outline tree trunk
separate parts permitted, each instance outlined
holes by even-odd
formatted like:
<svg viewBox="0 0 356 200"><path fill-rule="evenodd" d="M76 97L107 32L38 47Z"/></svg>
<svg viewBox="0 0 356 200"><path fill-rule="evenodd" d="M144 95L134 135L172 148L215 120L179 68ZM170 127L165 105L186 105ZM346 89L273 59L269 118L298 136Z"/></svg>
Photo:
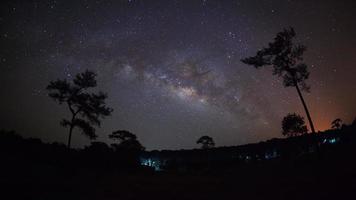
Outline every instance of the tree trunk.
<svg viewBox="0 0 356 200"><path fill-rule="evenodd" d="M311 130L314 135L315 131L313 123L309 112L306 104L303 97L301 92L297 83L295 83L296 88L299 96L301 100L307 116Z"/></svg>
<svg viewBox="0 0 356 200"><path fill-rule="evenodd" d="M72 133L74 126L72 125L71 124L69 132L68 145L67 144L68 149L70 149L71 139Z"/></svg>
<svg viewBox="0 0 356 200"><path fill-rule="evenodd" d="M73 128L74 128L74 124L75 116L77 114L73 113L72 117L71 122L69 133L68 141L68 145L67 146L69 150L70 148L71 140Z"/></svg>

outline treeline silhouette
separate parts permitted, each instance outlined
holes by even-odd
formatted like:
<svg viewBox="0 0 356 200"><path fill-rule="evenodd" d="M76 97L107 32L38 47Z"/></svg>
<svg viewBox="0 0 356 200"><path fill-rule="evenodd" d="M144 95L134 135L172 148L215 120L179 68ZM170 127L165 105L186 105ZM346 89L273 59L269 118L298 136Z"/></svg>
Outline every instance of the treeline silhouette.
<svg viewBox="0 0 356 200"><path fill-rule="evenodd" d="M351 124L347 125L346 124L338 125L336 129L333 122L332 129L314 134L293 134L287 138L276 138L261 142L237 146L223 147L214 147L189 150L164 150L160 151L156 150L142 153L141 160L142 164L153 168L158 171L160 170L164 171L197 172L204 170L207 172L212 171L227 171L245 165L268 165L272 163L283 166L284 164L297 162L307 164L311 162L318 162L322 160L343 159L353 161L352 156L356 151L356 119Z"/></svg>
<svg viewBox="0 0 356 200"><path fill-rule="evenodd" d="M238 146L224 147L212 147L199 149L185 150L179 150L145 151L132 133L125 131L115 131L109 137L119 139L123 142L109 146L103 142L91 142L91 144L81 149L68 149L66 145L57 142L51 143L44 143L40 139L32 138L24 138L13 131L0 130L0 151L2 163L2 167L8 166L10 170L15 166L28 166L32 165L56 167L65 170L74 171L82 169L94 170L129 171L171 170L178 171L201 170L203 169L212 171L217 169L222 170L246 164L273 162L278 162L282 163L291 161L316 160L323 158L341 157L352 152L356 154L356 119L354 122L348 125L344 124L332 129L314 134L308 134L282 139L273 139L263 142Z"/></svg>
<svg viewBox="0 0 356 200"><path fill-rule="evenodd" d="M36 138L24 138L13 131L0 130L0 151L2 168L8 168L11 172L15 168L19 167L40 166L55 168L66 171L76 171L80 169L97 170L103 170L130 171L137 170L140 166L139 159L140 151L143 149L121 147L119 144L114 144L110 146L102 142L91 142L91 144L81 149L68 149L66 145L57 142L51 143L45 143Z"/></svg>

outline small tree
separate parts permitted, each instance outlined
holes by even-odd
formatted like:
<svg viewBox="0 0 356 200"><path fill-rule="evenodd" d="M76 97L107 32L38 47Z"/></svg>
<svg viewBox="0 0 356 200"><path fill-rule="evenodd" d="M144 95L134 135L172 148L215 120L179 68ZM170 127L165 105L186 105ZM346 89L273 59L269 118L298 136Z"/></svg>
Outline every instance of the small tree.
<svg viewBox="0 0 356 200"><path fill-rule="evenodd" d="M83 134L91 139L95 139L97 136L95 133L95 126L100 127L101 122L100 119L106 116L109 116L114 109L107 107L105 102L107 95L102 92L94 93L88 91L89 89L98 86L95 78L96 74L93 72L87 70L83 73L77 74L72 82L68 82L67 80L61 80L51 81L47 88L49 92L49 96L60 104L66 104L71 113L71 119L63 119L60 124L65 127L69 127L68 148L70 148L72 132L75 127L80 128Z"/></svg>
<svg viewBox="0 0 356 200"><path fill-rule="evenodd" d="M123 166L129 167L129 168L137 166L140 164L140 153L145 149L137 139L136 135L128 131L124 130L118 130L113 132L109 135L109 138L115 141L116 141L120 142L118 143L111 144L111 145L115 151L116 154L118 159L122 161L121 164Z"/></svg>
<svg viewBox="0 0 356 200"><path fill-rule="evenodd" d="M216 145L215 144L213 140L214 139L208 136L203 136L199 138L196 143L199 144L200 144L203 146L200 148L205 149L212 148Z"/></svg>
<svg viewBox="0 0 356 200"><path fill-rule="evenodd" d="M304 82L309 78L309 73L306 64L302 62L303 58L303 54L306 49L305 45L295 44L293 42L293 38L297 35L292 27L279 32L272 43L269 43L268 47L258 51L255 56L246 58L241 60L243 63L254 66L256 68L260 68L264 66L273 66L273 74L283 78L283 83L285 87L295 87L301 100L307 116L310 126L312 133L315 133L315 129L308 109L304 99L302 95L301 90L309 92L310 87Z"/></svg>
<svg viewBox="0 0 356 200"><path fill-rule="evenodd" d="M333 120L331 124L331 128L334 129L341 129L342 125L342 120L340 118L336 118L338 119Z"/></svg>
<svg viewBox="0 0 356 200"><path fill-rule="evenodd" d="M119 130L112 132L109 136L109 138L115 141L119 141L119 144L113 144L112 147L113 145L116 149L133 150L141 151L145 149L137 139L136 135L128 131L124 130Z"/></svg>
<svg viewBox="0 0 356 200"><path fill-rule="evenodd" d="M283 130L282 134L285 136L291 137L306 134L307 132L307 128L305 124L304 118L299 115L295 114L296 113L290 114L290 113L285 117L283 118L282 125L282 130Z"/></svg>

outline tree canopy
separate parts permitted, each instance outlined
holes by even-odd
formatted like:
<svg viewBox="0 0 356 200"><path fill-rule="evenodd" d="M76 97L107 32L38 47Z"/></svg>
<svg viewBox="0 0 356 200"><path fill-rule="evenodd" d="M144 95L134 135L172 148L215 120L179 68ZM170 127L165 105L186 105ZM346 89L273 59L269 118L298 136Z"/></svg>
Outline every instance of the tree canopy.
<svg viewBox="0 0 356 200"><path fill-rule="evenodd" d="M299 115L298 115L295 113L290 113L285 117L283 118L282 123L282 130L283 130L282 134L285 136L293 137L294 136L302 135L307 133L307 127L305 124L304 118Z"/></svg>
<svg viewBox="0 0 356 200"><path fill-rule="evenodd" d="M212 140L214 139L209 136L203 136L199 138L196 143L199 144L203 145L202 146L202 150L203 149L213 148L215 146L215 142Z"/></svg>
<svg viewBox="0 0 356 200"><path fill-rule="evenodd" d="M303 54L307 48L303 45L299 44L293 44L293 39L296 35L296 34L293 28L288 28L278 33L273 42L268 44L268 47L263 48L257 52L255 56L249 57L241 60L244 64L252 65L256 68L267 66L273 66L273 74L283 78L283 82L285 87L295 86L299 83L305 91L309 91L309 87L305 82L306 79L308 79L309 75L306 64L302 62L303 60Z"/></svg>
<svg viewBox="0 0 356 200"><path fill-rule="evenodd" d="M331 124L331 128L336 129L340 129L342 126L342 120L340 118L336 118L338 119L333 120Z"/></svg>
<svg viewBox="0 0 356 200"><path fill-rule="evenodd" d="M137 139L136 135L128 131L124 130L118 130L113 132L108 136L108 137L113 140L119 141L119 144L113 144L111 145L117 149L134 150L143 150L145 149Z"/></svg>

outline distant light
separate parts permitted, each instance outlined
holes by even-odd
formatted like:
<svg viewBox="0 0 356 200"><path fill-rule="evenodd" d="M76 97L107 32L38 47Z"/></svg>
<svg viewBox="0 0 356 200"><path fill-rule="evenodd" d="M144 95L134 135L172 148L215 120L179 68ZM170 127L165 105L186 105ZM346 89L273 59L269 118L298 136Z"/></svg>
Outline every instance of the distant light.
<svg viewBox="0 0 356 200"><path fill-rule="evenodd" d="M147 158L140 158L140 161L141 165L150 167L154 168L155 171L160 171L162 170L160 165L160 161L155 159Z"/></svg>
<svg viewBox="0 0 356 200"><path fill-rule="evenodd" d="M329 143L331 143L332 144L337 142L335 138L331 139L330 138Z"/></svg>
<svg viewBox="0 0 356 200"><path fill-rule="evenodd" d="M323 139L322 143L323 143L326 144L324 143L330 144L334 144L338 142L339 140L339 138L330 138L328 139Z"/></svg>

